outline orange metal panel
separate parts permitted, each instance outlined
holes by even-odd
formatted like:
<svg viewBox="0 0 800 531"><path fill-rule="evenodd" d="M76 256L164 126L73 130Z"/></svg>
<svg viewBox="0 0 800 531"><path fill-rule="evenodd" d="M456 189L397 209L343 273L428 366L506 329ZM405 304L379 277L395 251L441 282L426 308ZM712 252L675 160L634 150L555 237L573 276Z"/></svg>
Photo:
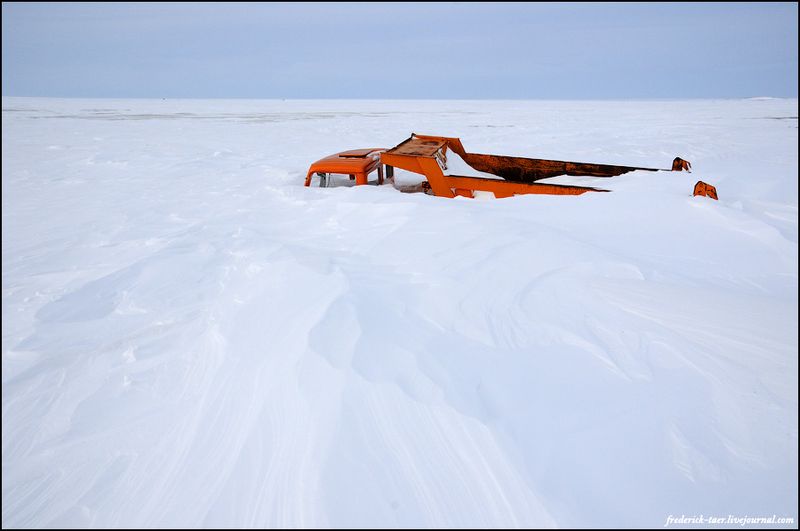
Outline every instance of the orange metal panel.
<svg viewBox="0 0 800 531"><path fill-rule="evenodd" d="M404 155L400 155L388 152L381 153L381 162L386 165L407 170L414 173L422 174L426 173L421 169L419 161L422 159L412 156Z"/></svg>
<svg viewBox="0 0 800 531"><path fill-rule="evenodd" d="M427 179L434 194L441 197L455 197L452 187L445 181L445 177L439 165L434 158L420 157L417 161L423 173ZM465 186L462 188L468 188Z"/></svg>
<svg viewBox="0 0 800 531"><path fill-rule="evenodd" d="M709 197L715 200L718 200L717 192L714 186L709 184L702 181L698 181L694 187L693 196L704 196Z"/></svg>
<svg viewBox="0 0 800 531"><path fill-rule="evenodd" d="M444 183L448 188L466 189L474 191L486 191L493 192L498 198L516 195L531 194L564 195L578 195L588 192L608 192L608 190L591 187L537 183L519 183L502 180L476 177L450 176L444 176Z"/></svg>

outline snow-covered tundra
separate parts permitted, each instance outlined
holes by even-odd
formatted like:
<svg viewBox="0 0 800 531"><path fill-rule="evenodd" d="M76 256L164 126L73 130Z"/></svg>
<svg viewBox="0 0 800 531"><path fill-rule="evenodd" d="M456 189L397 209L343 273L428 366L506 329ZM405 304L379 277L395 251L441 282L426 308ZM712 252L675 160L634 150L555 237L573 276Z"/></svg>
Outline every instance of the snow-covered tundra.
<svg viewBox="0 0 800 531"><path fill-rule="evenodd" d="M798 517L798 104L796 99L633 102L67 100L2 98L2 521L3 527L80 526L419 526L664 526L670 516ZM310 162L344 149L396 145L412 132L460 137L470 152L668 168L675 155L693 162L693 173L632 173L611 179L576 179L614 191L569 197L523 196L499 200L448 199L396 191L393 185L325 188L301 186ZM697 179L716 185L720 201L690 195ZM415 177L398 171L398 182Z"/></svg>

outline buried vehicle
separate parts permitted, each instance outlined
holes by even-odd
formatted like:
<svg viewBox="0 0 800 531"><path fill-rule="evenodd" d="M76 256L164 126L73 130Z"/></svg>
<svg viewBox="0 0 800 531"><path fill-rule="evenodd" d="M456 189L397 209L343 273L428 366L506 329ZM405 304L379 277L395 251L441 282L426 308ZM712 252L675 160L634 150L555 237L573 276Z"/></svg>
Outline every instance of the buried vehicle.
<svg viewBox="0 0 800 531"><path fill-rule="evenodd" d="M310 186L314 174L319 176L321 186L331 186L331 174L345 174L358 185L368 183L369 173L378 170L378 184L383 184L384 172L388 178L393 178L395 167L425 176L426 180L416 189L444 197L475 197L476 192L488 192L499 198L528 194L577 195L589 192L608 192L609 190L587 186L555 184L538 182L556 176L576 176L609 178L637 170L652 171L691 171L691 163L677 156L669 169L585 163L466 152L459 138L413 134L392 149L372 148L347 151L329 156L312 164L306 175L305 186ZM448 160L448 150L466 164L469 169L481 176L453 175ZM693 194L716 198L716 189L700 181ZM714 189L713 195L704 191Z"/></svg>

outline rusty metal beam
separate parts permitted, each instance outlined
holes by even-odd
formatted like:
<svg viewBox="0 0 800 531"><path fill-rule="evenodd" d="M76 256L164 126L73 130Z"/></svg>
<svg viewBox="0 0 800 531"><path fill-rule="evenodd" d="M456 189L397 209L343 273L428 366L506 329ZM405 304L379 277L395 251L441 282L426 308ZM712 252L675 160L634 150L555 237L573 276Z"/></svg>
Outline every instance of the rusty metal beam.
<svg viewBox="0 0 800 531"><path fill-rule="evenodd" d="M588 163L473 153L466 152L459 138L412 134L411 137L381 155L381 160L384 164L424 175L434 194L447 197L458 195L472 197L474 191L492 191L498 198L519 194L537 194L576 195L591 191L603 192L607 190L590 187L536 183L541 180L562 175L607 178L638 170L651 171L690 171L691 165L683 159L675 158L671 170L663 170L654 168ZM443 175L446 167L446 156L448 148L456 153L475 170L497 176L502 179Z"/></svg>

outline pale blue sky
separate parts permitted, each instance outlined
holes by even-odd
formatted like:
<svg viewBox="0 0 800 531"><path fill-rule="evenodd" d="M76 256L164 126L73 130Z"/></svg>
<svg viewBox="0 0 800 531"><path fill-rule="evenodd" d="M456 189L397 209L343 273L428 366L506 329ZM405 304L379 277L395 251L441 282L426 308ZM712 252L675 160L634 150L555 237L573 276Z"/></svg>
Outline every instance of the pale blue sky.
<svg viewBox="0 0 800 531"><path fill-rule="evenodd" d="M224 98L508 98L541 99L798 97L798 9L796 3L648 4L483 4L479 3L267 4L84 4L2 3L2 94L6 96Z"/></svg>

